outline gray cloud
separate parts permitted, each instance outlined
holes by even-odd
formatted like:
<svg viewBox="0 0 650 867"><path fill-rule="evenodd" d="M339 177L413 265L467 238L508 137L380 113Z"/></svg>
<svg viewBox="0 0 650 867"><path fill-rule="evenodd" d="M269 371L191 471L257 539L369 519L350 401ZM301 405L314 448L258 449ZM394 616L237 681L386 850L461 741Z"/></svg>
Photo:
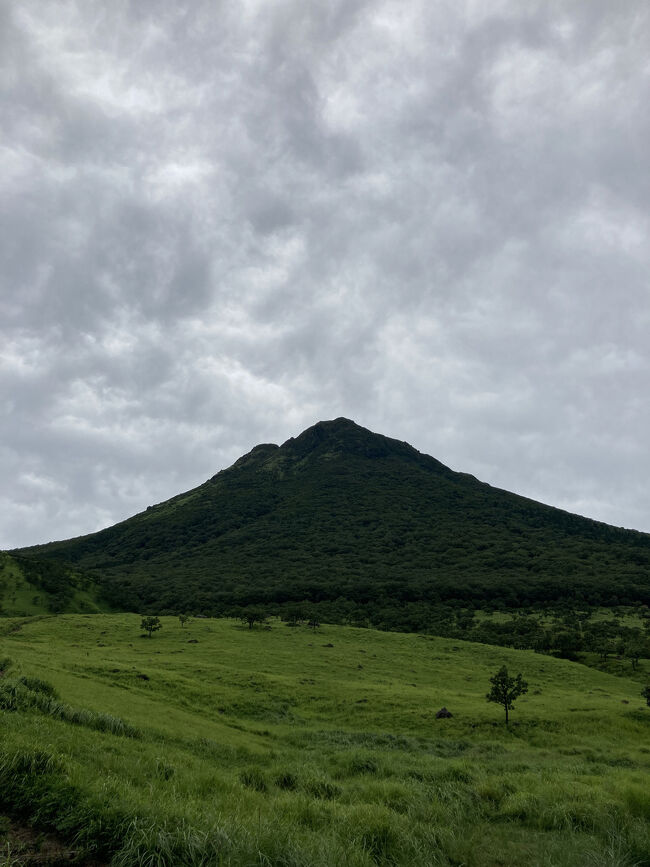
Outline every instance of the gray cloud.
<svg viewBox="0 0 650 867"><path fill-rule="evenodd" d="M650 211L648 46L650 11L640 4L553 2L446 3L396 2L166 4L40 3L24 0L4 4L0 29L2 71L0 257L1 546L15 546L94 531L204 480L260 441L282 441L315 421L344 414L491 483L608 522L649 530L648 436Z"/></svg>

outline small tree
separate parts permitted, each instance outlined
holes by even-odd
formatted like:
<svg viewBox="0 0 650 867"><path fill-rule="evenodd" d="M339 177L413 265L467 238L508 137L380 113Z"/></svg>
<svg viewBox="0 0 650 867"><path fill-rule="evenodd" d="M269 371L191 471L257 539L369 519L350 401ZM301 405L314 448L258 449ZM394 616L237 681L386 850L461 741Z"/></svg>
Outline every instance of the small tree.
<svg viewBox="0 0 650 867"><path fill-rule="evenodd" d="M152 616L143 616L141 623L141 629L148 633L148 637L151 638L153 632L161 629L162 625L158 617Z"/></svg>
<svg viewBox="0 0 650 867"><path fill-rule="evenodd" d="M179 621L182 628L184 628L185 624L189 619L189 615L180 613L178 616Z"/></svg>
<svg viewBox="0 0 650 867"><path fill-rule="evenodd" d="M625 654L631 661L633 670L638 669L639 659L642 657L646 656L648 652L648 647L645 642L638 638L634 638L625 645Z"/></svg>
<svg viewBox="0 0 650 867"><path fill-rule="evenodd" d="M247 623L249 629L252 629L256 623L263 624L267 622L267 613L263 608L255 606L250 606L242 611L240 618L244 623Z"/></svg>
<svg viewBox="0 0 650 867"><path fill-rule="evenodd" d="M606 662L609 656L616 653L616 646L614 640L610 639L604 639L599 646L598 652L601 661Z"/></svg>
<svg viewBox="0 0 650 867"><path fill-rule="evenodd" d="M641 693L641 694L646 700L648 707L650 707L650 685L646 685L648 686L645 686Z"/></svg>
<svg viewBox="0 0 650 867"><path fill-rule="evenodd" d="M513 707L514 701L521 695L525 694L528 690L528 684L522 678L521 672L516 677L510 677L506 666L504 665L495 675L490 678L491 690L486 696L487 701L501 704L505 710L506 726L509 722L509 712Z"/></svg>

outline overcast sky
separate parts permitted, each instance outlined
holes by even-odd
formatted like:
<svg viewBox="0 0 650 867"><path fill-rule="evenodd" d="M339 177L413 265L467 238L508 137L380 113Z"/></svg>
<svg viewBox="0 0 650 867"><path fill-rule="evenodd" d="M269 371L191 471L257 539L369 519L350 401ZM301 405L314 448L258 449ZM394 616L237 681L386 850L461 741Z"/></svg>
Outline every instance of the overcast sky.
<svg viewBox="0 0 650 867"><path fill-rule="evenodd" d="M609 523L650 531L650 5L644 0L489 0L229 0L202 2L7 0L0 5L0 474L0 547L8 548L93 532L204 481L259 442L282 442L319 420L345 416L495 485Z"/></svg>

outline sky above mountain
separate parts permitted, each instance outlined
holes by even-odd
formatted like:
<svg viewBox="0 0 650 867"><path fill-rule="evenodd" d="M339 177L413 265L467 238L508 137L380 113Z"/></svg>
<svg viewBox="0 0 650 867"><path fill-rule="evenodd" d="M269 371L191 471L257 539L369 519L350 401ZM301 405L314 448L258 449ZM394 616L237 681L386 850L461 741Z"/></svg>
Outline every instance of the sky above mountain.
<svg viewBox="0 0 650 867"><path fill-rule="evenodd" d="M346 416L492 484L609 523L650 531L650 339L650 7L647 3L387 0L261 0L179 3L10 0L0 7L1 156L0 189L0 548L31 544L97 530L203 481L260 442L281 442L321 419Z"/></svg>

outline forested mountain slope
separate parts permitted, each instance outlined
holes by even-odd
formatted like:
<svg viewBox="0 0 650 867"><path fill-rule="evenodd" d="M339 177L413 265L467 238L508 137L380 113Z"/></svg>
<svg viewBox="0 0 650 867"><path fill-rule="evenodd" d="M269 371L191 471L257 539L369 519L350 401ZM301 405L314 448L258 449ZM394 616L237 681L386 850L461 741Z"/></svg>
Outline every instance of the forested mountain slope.
<svg viewBox="0 0 650 867"><path fill-rule="evenodd" d="M229 606L255 603L345 599L363 604L387 601L393 604L458 600L474 605L497 601L511 606L568 600L602 604L650 602L650 535L617 528L568 513L489 486L464 473L455 472L407 444L371 432L343 418L317 424L281 445L262 444L202 485L101 532L23 550L22 555L60 560L97 574L114 604L126 609L176 610L201 609L215 614Z"/></svg>
<svg viewBox="0 0 650 867"><path fill-rule="evenodd" d="M61 612L78 613L92 613L107 609L106 604L100 600L101 590L90 577L53 559L14 556L0 551L0 615L27 616Z"/></svg>

